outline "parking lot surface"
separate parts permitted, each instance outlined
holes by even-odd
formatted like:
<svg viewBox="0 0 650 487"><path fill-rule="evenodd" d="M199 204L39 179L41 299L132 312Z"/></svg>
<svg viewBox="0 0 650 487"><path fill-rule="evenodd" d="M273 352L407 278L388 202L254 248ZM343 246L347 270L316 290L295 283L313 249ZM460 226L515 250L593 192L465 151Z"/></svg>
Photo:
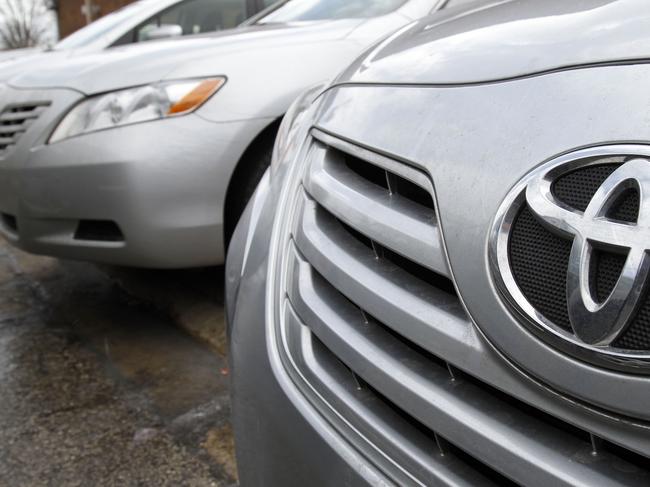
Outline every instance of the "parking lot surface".
<svg viewBox="0 0 650 487"><path fill-rule="evenodd" d="M206 270L192 273L135 272L100 269L92 265L31 256L13 249L0 239L0 486L73 485L151 485L228 486L237 483L229 421L228 372L223 343L222 311L211 284L202 287L200 282L215 282L219 271ZM137 290L146 290L146 295L138 296ZM182 325L194 326L188 333Z"/></svg>

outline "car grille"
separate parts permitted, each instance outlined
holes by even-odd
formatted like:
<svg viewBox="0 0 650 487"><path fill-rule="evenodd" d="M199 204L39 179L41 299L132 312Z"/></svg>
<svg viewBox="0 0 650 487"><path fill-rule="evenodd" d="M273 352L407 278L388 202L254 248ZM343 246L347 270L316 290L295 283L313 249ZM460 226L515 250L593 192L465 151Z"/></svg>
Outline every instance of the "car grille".
<svg viewBox="0 0 650 487"><path fill-rule="evenodd" d="M639 453L639 444L623 447L615 429L598 430L588 418L576 427L582 408L568 420L522 401L508 390L518 390L524 380L478 335L456 292L446 258L436 213L433 183L425 173L414 166L371 151L314 129L305 156L305 171L291 207L283 249L279 341L284 344L285 365L302 391L342 434L395 483L409 485L650 485L650 461ZM565 402L539 386L545 404Z"/></svg>
<svg viewBox="0 0 650 487"><path fill-rule="evenodd" d="M0 156L6 154L18 141L23 134L27 131L31 124L37 120L49 104L49 102L39 102L35 103L27 103L16 105L9 105L0 112Z"/></svg>

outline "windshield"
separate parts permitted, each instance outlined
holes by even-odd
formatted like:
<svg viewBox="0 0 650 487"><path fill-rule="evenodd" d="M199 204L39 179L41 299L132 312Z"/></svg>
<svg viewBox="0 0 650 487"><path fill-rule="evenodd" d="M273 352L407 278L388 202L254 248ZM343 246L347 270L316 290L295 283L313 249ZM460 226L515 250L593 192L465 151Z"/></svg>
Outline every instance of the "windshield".
<svg viewBox="0 0 650 487"><path fill-rule="evenodd" d="M142 0L135 3L131 4L101 18L85 27L72 34L56 44L55 49L73 49L83 47L98 40L134 16L156 3L156 0Z"/></svg>
<svg viewBox="0 0 650 487"><path fill-rule="evenodd" d="M282 23L350 18L368 18L387 14L402 6L407 0L290 0L256 22L257 24Z"/></svg>

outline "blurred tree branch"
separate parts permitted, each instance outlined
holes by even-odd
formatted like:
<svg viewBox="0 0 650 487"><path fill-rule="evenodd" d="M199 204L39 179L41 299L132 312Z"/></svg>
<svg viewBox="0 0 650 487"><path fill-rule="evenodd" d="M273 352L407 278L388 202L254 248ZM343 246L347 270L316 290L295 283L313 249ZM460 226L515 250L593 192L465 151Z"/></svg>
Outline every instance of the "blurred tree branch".
<svg viewBox="0 0 650 487"><path fill-rule="evenodd" d="M0 0L0 16L4 22L0 24L0 41L5 48L12 49L31 47L35 46L43 41L48 28L44 16L51 6L50 0Z"/></svg>

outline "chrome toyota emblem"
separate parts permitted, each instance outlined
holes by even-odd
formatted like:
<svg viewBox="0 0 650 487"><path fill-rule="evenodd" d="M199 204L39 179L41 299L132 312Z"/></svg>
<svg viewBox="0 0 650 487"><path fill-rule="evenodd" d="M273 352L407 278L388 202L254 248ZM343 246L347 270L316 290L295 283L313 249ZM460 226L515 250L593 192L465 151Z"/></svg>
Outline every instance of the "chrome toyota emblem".
<svg viewBox="0 0 650 487"><path fill-rule="evenodd" d="M551 188L553 181L543 174L537 175L528 185L526 191L526 201L533 212L541 221L555 230L573 238L567 277L567 290L568 310L572 328L576 336L586 344L608 346L619 336L631 319L636 310L650 270L650 261L648 254L650 241L650 160L639 158L624 163L613 172L598 189L584 213L567 207L554 198ZM625 250L628 254L623 270L613 291L604 302L598 303L591 288L590 270L593 251L596 246ZM637 187L642 201L637 223L616 222L607 217L608 210L621 194L631 187Z"/></svg>
<svg viewBox="0 0 650 487"><path fill-rule="evenodd" d="M650 148L643 146L614 146L583 150L554 159L530 173L516 186L503 204L495 221L490 244L491 267L499 290L520 318L519 322L553 346L591 362L620 369L650 367L650 346L646 348L644 338L634 341L639 336L650 335L650 321L638 314L648 298L647 288L650 275ZM535 221L534 225L558 238L558 253L570 246L567 259L559 258L555 270L562 269L563 282L550 282L547 275L531 276L528 268L524 277L519 276L512 247L517 246L520 255L522 244L513 240L519 224L519 217L525 210ZM611 283L605 296L599 296L600 276L598 256L602 253L613 256L622 263L615 276L608 270ZM586 207L576 208L556 194L555 187L566 175L586 175L573 178L575 191L580 193ZM626 195L639 201L635 221L621 221L611 213ZM544 300L546 285L553 287L562 286L564 303L559 303L556 291L552 309ZM531 260L535 259L535 240L526 241L531 248ZM635 349L627 348L620 343L635 343ZM562 316L568 316L567 323L560 323Z"/></svg>

